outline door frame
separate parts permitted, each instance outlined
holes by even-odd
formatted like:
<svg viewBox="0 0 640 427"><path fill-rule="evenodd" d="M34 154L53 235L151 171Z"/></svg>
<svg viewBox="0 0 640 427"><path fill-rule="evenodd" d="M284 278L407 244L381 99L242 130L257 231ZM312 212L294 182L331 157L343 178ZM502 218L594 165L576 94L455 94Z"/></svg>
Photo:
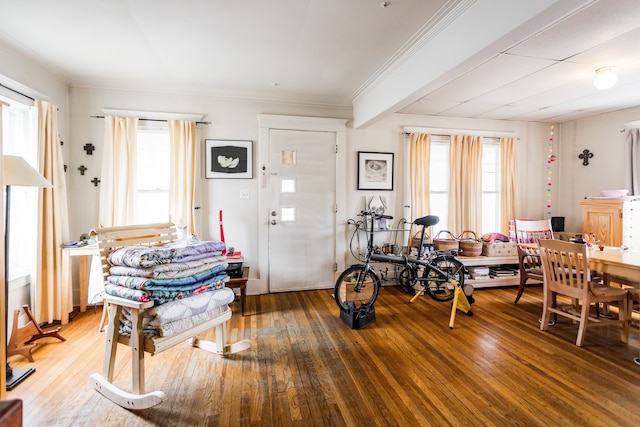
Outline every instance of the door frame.
<svg viewBox="0 0 640 427"><path fill-rule="evenodd" d="M336 199L335 254L338 272L344 269L344 254L346 250L346 245L343 236L346 219L345 211L346 205L346 188L338 183L346 182L346 119L258 114L259 128L258 160L257 164L259 185L258 240L258 280L261 294L270 292L269 278L270 276L268 255L269 251L269 208L270 204L269 185L270 174L269 163L270 131L274 129L282 130L331 132L335 133L336 146L335 189Z"/></svg>

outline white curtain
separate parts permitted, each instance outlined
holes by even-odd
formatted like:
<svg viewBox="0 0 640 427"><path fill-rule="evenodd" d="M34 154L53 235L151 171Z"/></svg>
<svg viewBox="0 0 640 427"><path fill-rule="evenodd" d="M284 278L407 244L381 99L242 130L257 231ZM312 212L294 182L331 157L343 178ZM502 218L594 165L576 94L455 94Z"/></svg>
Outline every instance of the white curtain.
<svg viewBox="0 0 640 427"><path fill-rule="evenodd" d="M130 225L135 222L134 200L136 185L136 159L137 153L136 138L138 122L138 118L129 118L105 116L104 150L101 175L99 217L99 224L105 227Z"/></svg>
<svg viewBox="0 0 640 427"><path fill-rule="evenodd" d="M410 136L410 178L411 186L410 191L411 197L410 206L412 221L423 216L430 214L430 184L429 177L431 153L431 135L427 134L413 133Z"/></svg>
<svg viewBox="0 0 640 427"><path fill-rule="evenodd" d="M35 296L36 307L35 315L38 320L50 323L62 319L62 307L73 308L71 289L67 283L62 283L61 260L62 254L61 245L69 240L66 180L64 170L64 162L58 132L57 106L41 100L36 100L38 111L38 170L54 187L41 189L39 201L38 234L38 263Z"/></svg>
<svg viewBox="0 0 640 427"><path fill-rule="evenodd" d="M195 194L196 142L196 123L191 121L169 120L170 156L171 161L170 172L169 206L171 221L179 227L186 227L187 233L197 235L195 228L194 202Z"/></svg>
<svg viewBox="0 0 640 427"><path fill-rule="evenodd" d="M449 160L450 166L450 175L448 223L450 231L457 235L466 230L476 231L481 229L482 199L482 140L481 136L461 135L452 135Z"/></svg>
<svg viewBox="0 0 640 427"><path fill-rule="evenodd" d="M631 195L640 195L640 128L627 129L626 138L630 146L631 175Z"/></svg>

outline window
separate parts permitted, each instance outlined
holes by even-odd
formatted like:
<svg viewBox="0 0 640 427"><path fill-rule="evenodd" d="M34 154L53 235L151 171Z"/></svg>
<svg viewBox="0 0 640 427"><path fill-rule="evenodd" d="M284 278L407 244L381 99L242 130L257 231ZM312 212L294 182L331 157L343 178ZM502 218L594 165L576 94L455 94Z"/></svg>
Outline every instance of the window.
<svg viewBox="0 0 640 427"><path fill-rule="evenodd" d="M9 280L30 275L34 272L36 267L37 237L38 189L33 187L11 186L9 238L9 263L8 268ZM25 105L13 100L2 99L10 105L2 109L3 154L23 157L37 171L37 107Z"/></svg>
<svg viewBox="0 0 640 427"><path fill-rule="evenodd" d="M481 233L497 232L501 231L500 222L500 146L498 138L484 138L482 148L482 228Z"/></svg>
<svg viewBox="0 0 640 427"><path fill-rule="evenodd" d="M155 127L139 127L137 134L137 162L135 215L136 223L143 224L165 222L169 221L169 206L170 166L170 146L168 129Z"/></svg>
<svg viewBox="0 0 640 427"><path fill-rule="evenodd" d="M450 146L448 137L443 137L433 136L431 144L431 155L429 173L431 214L435 215L439 217L439 223L433 227L434 236L438 231L448 229L448 205L449 183L449 152Z"/></svg>
<svg viewBox="0 0 640 427"><path fill-rule="evenodd" d="M482 230L472 230L480 235L491 232L500 231L500 146L498 138L485 138L484 137L482 143ZM449 169L449 152L450 146L449 137L433 135L431 145L431 153L429 177L430 181L430 202L432 215L439 215L440 221L434 228L434 236L438 231L449 229L448 224Z"/></svg>

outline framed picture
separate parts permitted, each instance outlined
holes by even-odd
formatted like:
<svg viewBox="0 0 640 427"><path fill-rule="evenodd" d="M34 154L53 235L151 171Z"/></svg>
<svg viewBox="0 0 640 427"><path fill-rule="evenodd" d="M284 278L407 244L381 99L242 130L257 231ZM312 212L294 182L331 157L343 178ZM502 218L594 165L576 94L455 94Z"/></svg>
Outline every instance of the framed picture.
<svg viewBox="0 0 640 427"><path fill-rule="evenodd" d="M205 142L205 162L206 178L222 178L233 179L252 178L253 165L252 152L252 141L222 140L213 140L207 139Z"/></svg>
<svg viewBox="0 0 640 427"><path fill-rule="evenodd" d="M394 158L394 153L372 152L368 152L358 151L358 190L393 190Z"/></svg>

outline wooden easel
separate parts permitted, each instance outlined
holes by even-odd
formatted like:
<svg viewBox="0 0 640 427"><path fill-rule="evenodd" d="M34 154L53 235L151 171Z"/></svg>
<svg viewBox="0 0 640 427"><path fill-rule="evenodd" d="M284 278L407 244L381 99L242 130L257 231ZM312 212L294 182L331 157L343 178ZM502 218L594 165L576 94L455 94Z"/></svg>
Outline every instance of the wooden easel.
<svg viewBox="0 0 640 427"><path fill-rule="evenodd" d="M61 327L45 332L39 327L27 304L22 306L23 309L30 321L23 327L18 327L19 310L14 310L13 326L11 336L7 349L7 357L14 355L19 354L27 358L30 362L34 362L31 352L36 345L35 341L42 338L51 337L57 338L63 341L67 340L59 334Z"/></svg>

